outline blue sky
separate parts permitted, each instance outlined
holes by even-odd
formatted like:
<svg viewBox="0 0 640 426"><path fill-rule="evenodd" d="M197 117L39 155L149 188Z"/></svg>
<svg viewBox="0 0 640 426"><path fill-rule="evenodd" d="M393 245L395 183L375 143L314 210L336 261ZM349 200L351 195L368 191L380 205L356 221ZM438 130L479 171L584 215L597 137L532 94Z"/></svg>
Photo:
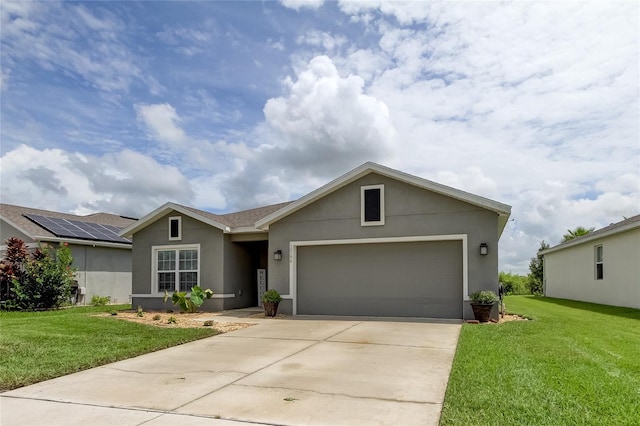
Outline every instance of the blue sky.
<svg viewBox="0 0 640 426"><path fill-rule="evenodd" d="M297 198L368 160L513 205L513 217L501 239L500 268L524 273L541 239L556 244L568 227L602 227L640 212L639 3L556 2L336 2L287 0L280 2L1 2L1 14L1 193L2 202L83 214L101 210L139 217L169 200L216 212L233 211Z"/></svg>

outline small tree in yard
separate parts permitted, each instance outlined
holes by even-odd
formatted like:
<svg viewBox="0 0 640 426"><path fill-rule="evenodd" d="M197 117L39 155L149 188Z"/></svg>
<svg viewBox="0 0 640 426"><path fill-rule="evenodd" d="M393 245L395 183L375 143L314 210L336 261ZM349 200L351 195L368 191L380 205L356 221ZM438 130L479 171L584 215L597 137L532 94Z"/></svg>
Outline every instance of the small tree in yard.
<svg viewBox="0 0 640 426"><path fill-rule="evenodd" d="M13 294L11 290L13 281L14 279L21 280L24 274L24 264L28 258L27 248L23 241L14 237L10 237L5 243L7 248L5 258L0 261L0 300L5 301L12 298Z"/></svg>
<svg viewBox="0 0 640 426"><path fill-rule="evenodd" d="M12 303L16 309L33 310L58 308L69 300L71 284L72 284L75 270L72 266L73 259L69 247L63 246L52 252L49 248L39 249L29 258L24 259L22 266L22 274L13 278L12 283Z"/></svg>
<svg viewBox="0 0 640 426"><path fill-rule="evenodd" d="M543 295L544 269L544 259L540 252L549 248L549 246L544 240L540 242L540 246L536 257L532 258L529 266L530 272L527 283L531 294L539 295Z"/></svg>

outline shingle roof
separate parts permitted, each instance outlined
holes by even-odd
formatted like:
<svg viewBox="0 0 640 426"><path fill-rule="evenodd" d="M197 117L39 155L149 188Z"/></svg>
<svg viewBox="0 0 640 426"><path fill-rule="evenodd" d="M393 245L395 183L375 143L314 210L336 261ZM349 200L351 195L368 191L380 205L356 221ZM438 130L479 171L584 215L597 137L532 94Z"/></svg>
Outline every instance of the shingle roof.
<svg viewBox="0 0 640 426"><path fill-rule="evenodd" d="M617 223L613 223L603 228L594 231L586 235L575 238L561 243L541 252L544 254L563 249L602 237L633 229L640 227L640 213L639 215L633 216Z"/></svg>
<svg viewBox="0 0 640 426"><path fill-rule="evenodd" d="M230 226L234 228L245 227L254 227L257 221L292 203L293 202L285 202L267 206L223 215L224 220L230 223Z"/></svg>
<svg viewBox="0 0 640 426"><path fill-rule="evenodd" d="M257 221L290 204L292 202L286 202L242 211L223 214L217 214L172 202L168 202L126 228L122 231L120 235L127 236L134 234L154 222L160 217L173 210L189 216L195 219L209 224L226 232L232 232L241 228L254 228Z"/></svg>
<svg viewBox="0 0 640 426"><path fill-rule="evenodd" d="M17 226L31 237L48 237L55 238L56 236L44 228L40 226L23 215L31 214L64 219L75 220L84 222L115 226L123 228L128 226L136 221L135 219L107 213L98 213L82 216L45 210L7 204L0 204L0 217L6 220L11 224Z"/></svg>

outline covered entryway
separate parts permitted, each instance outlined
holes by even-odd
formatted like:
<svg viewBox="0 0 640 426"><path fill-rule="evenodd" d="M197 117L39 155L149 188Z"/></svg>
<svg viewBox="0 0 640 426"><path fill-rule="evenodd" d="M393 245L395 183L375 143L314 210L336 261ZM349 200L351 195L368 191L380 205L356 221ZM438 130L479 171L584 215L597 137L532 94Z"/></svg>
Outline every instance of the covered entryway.
<svg viewBox="0 0 640 426"><path fill-rule="evenodd" d="M369 243L323 244L306 245L299 242L295 263L297 314L377 316L443 318L463 318L463 239L453 239L444 241L406 241Z"/></svg>

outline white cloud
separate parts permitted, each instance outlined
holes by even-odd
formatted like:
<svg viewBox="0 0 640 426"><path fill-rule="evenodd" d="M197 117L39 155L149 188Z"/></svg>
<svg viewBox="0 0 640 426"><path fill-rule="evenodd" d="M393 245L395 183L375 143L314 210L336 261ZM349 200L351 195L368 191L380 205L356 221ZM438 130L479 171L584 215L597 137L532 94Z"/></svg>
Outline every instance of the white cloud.
<svg viewBox="0 0 640 426"><path fill-rule="evenodd" d="M284 7L298 11L302 9L318 9L324 4L324 0L280 0L280 2Z"/></svg>
<svg viewBox="0 0 640 426"><path fill-rule="evenodd" d="M264 108L266 124L263 135L267 141L255 150L232 180L226 193L231 205L253 206L261 202L276 203L310 190L310 184L315 184L327 178L333 178L368 160L380 160L391 154L391 147L395 140L395 131L386 104L363 93L364 80L355 74L341 77L332 61L327 56L319 56L312 59L294 80L288 77L285 81L286 95L268 100Z"/></svg>
<svg viewBox="0 0 640 426"><path fill-rule="evenodd" d="M181 148L188 142L188 138L184 131L179 125L181 120L173 107L169 104L162 104L146 105L142 104L134 105L139 119L143 121L154 137L158 140L175 148Z"/></svg>
<svg viewBox="0 0 640 426"><path fill-rule="evenodd" d="M9 73L19 61L33 61L49 72L61 71L78 77L105 92L127 92L135 82L142 82L152 91L157 91L157 82L151 81L141 72L136 60L136 56L122 40L125 26L120 18L101 7L100 16L83 5L76 5L69 3L41 2L3 2L1 17L3 52L3 66ZM87 48L80 49L80 44Z"/></svg>
<svg viewBox="0 0 640 426"><path fill-rule="evenodd" d="M101 211L140 217L164 203L170 200L186 204L192 203L195 195L189 182L176 167L162 165L145 155L128 150L97 157L65 152L59 149L51 149L39 150L22 145L1 157L2 168L1 175L1 194L3 203L11 203L57 211L68 211L84 214Z"/></svg>

